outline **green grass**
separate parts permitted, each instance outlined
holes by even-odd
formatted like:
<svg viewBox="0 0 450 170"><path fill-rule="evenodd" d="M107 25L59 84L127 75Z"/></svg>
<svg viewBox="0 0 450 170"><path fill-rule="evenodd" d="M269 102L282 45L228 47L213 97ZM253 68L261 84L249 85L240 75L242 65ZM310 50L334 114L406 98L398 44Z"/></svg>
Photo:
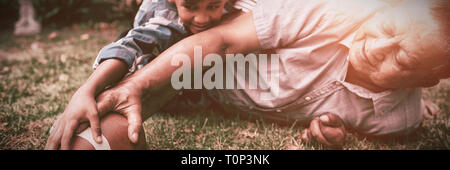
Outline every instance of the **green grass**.
<svg viewBox="0 0 450 170"><path fill-rule="evenodd" d="M124 24L114 23L111 29L100 31L96 24L82 25L77 28L72 27L56 30L46 30L40 35L28 37L13 37L10 32L0 32L0 149L44 149L50 126L55 120L57 115L63 111L71 96L89 76L92 71L91 66L99 50L105 45L114 40L125 27ZM153 149L271 149L329 149L317 143L304 143L299 140L300 133L303 127L293 126L283 126L271 123L267 123L262 120L251 121L243 120L236 116L227 116L211 111L210 112L192 113L180 115L161 113L155 114L144 123L148 148ZM440 106L442 113L431 120L425 120L422 128L416 135L401 139L384 140L370 139L354 134L349 135L343 148L351 150L358 149L450 149L450 127L449 123L450 107L450 80L444 80L439 85L432 88L424 89L424 97L431 100ZM58 36L50 41L47 37L52 31L58 31ZM81 40L81 35L88 33L89 39Z"/></svg>

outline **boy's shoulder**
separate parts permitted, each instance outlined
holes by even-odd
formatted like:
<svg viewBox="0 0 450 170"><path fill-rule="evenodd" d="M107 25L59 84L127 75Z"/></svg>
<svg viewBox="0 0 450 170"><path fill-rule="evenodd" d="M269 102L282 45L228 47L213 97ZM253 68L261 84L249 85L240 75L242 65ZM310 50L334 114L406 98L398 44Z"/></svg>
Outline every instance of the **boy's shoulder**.
<svg viewBox="0 0 450 170"><path fill-rule="evenodd" d="M177 10L175 5L171 3L167 0L144 0L141 5L135 19L134 27L143 25L147 23L151 20L155 22L159 23L159 25L168 25L170 24L181 30L184 30L183 25L179 22L179 18Z"/></svg>
<svg viewBox="0 0 450 170"><path fill-rule="evenodd" d="M138 10L147 11L151 11L164 10L168 10L177 11L176 6L168 1L169 0L144 0L141 5L140 9Z"/></svg>

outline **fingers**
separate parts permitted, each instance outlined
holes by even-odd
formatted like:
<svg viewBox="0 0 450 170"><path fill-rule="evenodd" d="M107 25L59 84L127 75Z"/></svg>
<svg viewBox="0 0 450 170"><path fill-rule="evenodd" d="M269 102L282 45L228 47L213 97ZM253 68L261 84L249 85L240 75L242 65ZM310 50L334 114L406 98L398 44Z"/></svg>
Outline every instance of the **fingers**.
<svg viewBox="0 0 450 170"><path fill-rule="evenodd" d="M301 133L301 140L304 142L309 142L311 139L311 133L309 129L304 129Z"/></svg>
<svg viewBox="0 0 450 170"><path fill-rule="evenodd" d="M320 122L320 124L319 122L321 132L327 141L331 143L335 146L338 146L342 144L345 137L345 128L342 122L339 117L336 116L331 114L327 114L329 115L323 115L319 118ZM322 121L325 120L327 121Z"/></svg>
<svg viewBox="0 0 450 170"><path fill-rule="evenodd" d="M139 134L140 131L142 127L142 121L140 113L140 110L139 112L135 112L128 114L127 113L128 125L129 123L128 130L128 136L131 142L136 143L138 142Z"/></svg>
<svg viewBox="0 0 450 170"><path fill-rule="evenodd" d="M61 149L64 150L69 150L70 148L70 142L73 136L74 131L78 124L78 122L76 121L70 121L66 126L64 130L64 133L61 140Z"/></svg>
<svg viewBox="0 0 450 170"><path fill-rule="evenodd" d="M320 121L322 124L323 125L333 127L339 127L343 126L343 122L342 121L337 115L333 114L324 114L319 117Z"/></svg>
<svg viewBox="0 0 450 170"><path fill-rule="evenodd" d="M45 150L54 150L58 149L60 142L60 140L62 136L62 132L63 128L59 127L58 119L53 126L54 127L52 131L51 133L50 131L50 137L49 137L45 147Z"/></svg>
<svg viewBox="0 0 450 170"><path fill-rule="evenodd" d="M325 126L321 126L321 132L322 134L328 142L335 146L339 146L343 143L345 136L345 130L341 129L342 128L337 128Z"/></svg>
<svg viewBox="0 0 450 170"><path fill-rule="evenodd" d="M97 114L90 114L89 119L90 124L94 140L99 144L101 144L102 143L101 130L99 118Z"/></svg>
<svg viewBox="0 0 450 170"><path fill-rule="evenodd" d="M310 132L312 137L316 140L328 146L331 146L334 145L327 141L327 140L323 135L320 128L320 119L318 118L316 118L312 120L310 126Z"/></svg>
<svg viewBox="0 0 450 170"><path fill-rule="evenodd" d="M308 133L302 134L302 138L311 137L311 138L331 147L337 146L341 146L345 138L345 133L346 133L344 125L342 121L337 115L331 114L326 114L312 120L310 126L308 130L309 134ZM307 141L309 140L311 139L307 139Z"/></svg>
<svg viewBox="0 0 450 170"><path fill-rule="evenodd" d="M333 143L341 143L345 137L346 132L344 124L341 118L336 115L331 113L326 113L328 114L321 115L320 118L320 126L322 133L327 140L332 142Z"/></svg>
<svg viewBox="0 0 450 170"><path fill-rule="evenodd" d="M101 116L112 111L114 106L114 104L111 100L111 97L105 97L104 93L103 93L98 97L97 102L97 113L98 113L97 117L103 117Z"/></svg>

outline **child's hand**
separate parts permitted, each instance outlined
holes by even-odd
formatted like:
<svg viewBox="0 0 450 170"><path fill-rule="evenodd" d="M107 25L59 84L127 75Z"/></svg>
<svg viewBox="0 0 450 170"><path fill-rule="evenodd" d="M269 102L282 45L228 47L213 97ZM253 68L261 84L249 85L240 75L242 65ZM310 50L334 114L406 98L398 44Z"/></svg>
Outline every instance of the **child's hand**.
<svg viewBox="0 0 450 170"><path fill-rule="evenodd" d="M97 104L92 94L88 93L82 89L79 89L72 97L63 114L59 116L59 117L52 127L50 132L50 136L47 142L45 149L49 149L56 150L61 143L61 149L65 150L69 149L71 140L77 127L84 122L89 122L92 132L94 138L97 143L102 143L100 124L97 109Z"/></svg>

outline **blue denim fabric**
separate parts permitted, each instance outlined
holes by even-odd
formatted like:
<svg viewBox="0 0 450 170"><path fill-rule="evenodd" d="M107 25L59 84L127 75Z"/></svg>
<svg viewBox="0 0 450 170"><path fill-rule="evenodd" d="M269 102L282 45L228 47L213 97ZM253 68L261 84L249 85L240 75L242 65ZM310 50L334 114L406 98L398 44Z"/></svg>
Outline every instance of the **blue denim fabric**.
<svg viewBox="0 0 450 170"><path fill-rule="evenodd" d="M132 73L149 62L156 57L153 53L154 51L161 52L165 50L175 43L188 36L190 33L186 31L178 15L176 7L174 4L170 3L166 0L144 0L135 18L133 27L126 36L102 48L97 57L93 66L94 69L102 62L108 59L119 59L127 64Z"/></svg>

